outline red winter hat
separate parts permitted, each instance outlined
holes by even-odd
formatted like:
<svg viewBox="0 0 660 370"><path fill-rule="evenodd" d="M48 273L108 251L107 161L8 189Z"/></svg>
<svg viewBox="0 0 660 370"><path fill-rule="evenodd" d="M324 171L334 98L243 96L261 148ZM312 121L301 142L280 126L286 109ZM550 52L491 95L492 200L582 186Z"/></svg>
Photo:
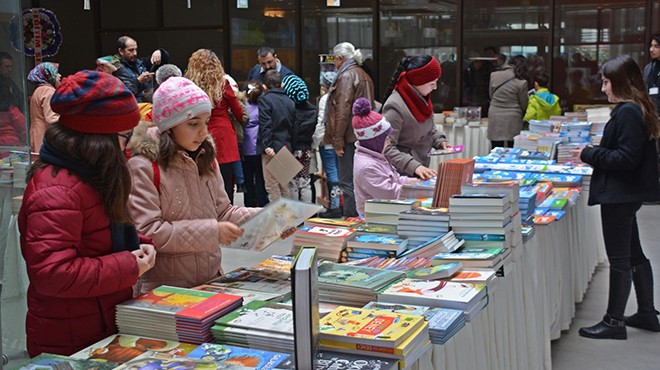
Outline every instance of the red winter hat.
<svg viewBox="0 0 660 370"><path fill-rule="evenodd" d="M140 122L140 111L135 98L122 81L111 75L103 72L84 70L63 79L51 99L51 107L54 112L60 114L59 123L73 130L85 133L96 134L105 134L116 133L132 129Z"/></svg>

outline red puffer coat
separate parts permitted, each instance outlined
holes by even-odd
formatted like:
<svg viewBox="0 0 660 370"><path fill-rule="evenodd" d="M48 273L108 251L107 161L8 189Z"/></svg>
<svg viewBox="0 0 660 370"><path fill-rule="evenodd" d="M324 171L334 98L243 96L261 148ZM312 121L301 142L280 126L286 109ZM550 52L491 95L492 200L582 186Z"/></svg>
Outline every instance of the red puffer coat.
<svg viewBox="0 0 660 370"><path fill-rule="evenodd" d="M242 118L243 114L243 110L232 89L229 83L225 83L222 98L218 106L213 108L209 122L208 129L215 143L218 163L221 164L231 163L240 160L237 137L234 127L229 117L229 109L235 117Z"/></svg>
<svg viewBox="0 0 660 370"><path fill-rule="evenodd" d="M37 171L27 185L18 221L22 253L26 262L30 283L28 290L28 310L26 322L27 338L27 348L30 356L35 356L43 352L66 355L70 355L117 331L115 323L115 305L132 297L132 286L137 282L139 269L135 256L127 251L112 253L110 222L103 205L102 198L96 190L63 168L52 177L52 167L48 166ZM150 242L141 238L140 243Z"/></svg>

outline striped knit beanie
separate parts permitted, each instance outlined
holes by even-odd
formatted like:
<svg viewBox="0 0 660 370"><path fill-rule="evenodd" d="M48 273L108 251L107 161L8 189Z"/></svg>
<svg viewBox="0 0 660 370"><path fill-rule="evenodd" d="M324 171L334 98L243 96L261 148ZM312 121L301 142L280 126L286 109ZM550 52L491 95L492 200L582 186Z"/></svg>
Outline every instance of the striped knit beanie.
<svg viewBox="0 0 660 370"><path fill-rule="evenodd" d="M190 80L183 77L171 77L158 87L153 96L153 121L158 127L159 132L164 132L202 113L206 112L211 113L212 105L208 96L203 90Z"/></svg>
<svg viewBox="0 0 660 370"><path fill-rule="evenodd" d="M309 97L309 91L304 81L299 77L293 74L285 76L282 81L283 85L283 89L287 96L293 100L297 104L306 101Z"/></svg>
<svg viewBox="0 0 660 370"><path fill-rule="evenodd" d="M140 112L135 97L125 86L123 82L111 75L103 72L84 70L63 79L51 99L51 109L60 115L59 123L75 131L92 134L104 134L117 133L133 129L140 121Z"/></svg>

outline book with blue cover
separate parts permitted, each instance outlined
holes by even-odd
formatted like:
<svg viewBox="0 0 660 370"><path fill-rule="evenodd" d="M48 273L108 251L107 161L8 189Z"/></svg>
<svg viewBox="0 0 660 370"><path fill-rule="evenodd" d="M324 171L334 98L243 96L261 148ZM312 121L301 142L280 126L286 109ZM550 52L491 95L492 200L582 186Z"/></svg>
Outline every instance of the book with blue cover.
<svg viewBox="0 0 660 370"><path fill-rule="evenodd" d="M420 316L424 316L427 321L432 317L440 310L443 308L435 308L424 306L407 304L395 303L381 302L371 301L362 308L373 310L382 310L400 313L410 315Z"/></svg>
<svg viewBox="0 0 660 370"><path fill-rule="evenodd" d="M284 364L288 362L292 362L289 354L240 347L221 344L209 343L203 343L186 356L188 357L200 359L213 362L220 368L226 368L230 369L239 366L247 367L258 370L282 369Z"/></svg>
<svg viewBox="0 0 660 370"><path fill-rule="evenodd" d="M408 241L403 238L388 234L364 234L362 235L358 235L347 243L347 247L364 248L371 248L380 250L395 251L398 253L402 253L406 249Z"/></svg>

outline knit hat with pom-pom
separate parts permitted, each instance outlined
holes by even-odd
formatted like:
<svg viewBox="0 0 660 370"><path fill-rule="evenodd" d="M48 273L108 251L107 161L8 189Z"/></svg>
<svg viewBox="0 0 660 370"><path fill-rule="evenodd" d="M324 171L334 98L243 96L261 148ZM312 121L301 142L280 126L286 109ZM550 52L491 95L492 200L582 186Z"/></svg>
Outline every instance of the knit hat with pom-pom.
<svg viewBox="0 0 660 370"><path fill-rule="evenodd" d="M372 111L370 102L365 98L358 98L353 105L352 111L353 115L352 123L355 134L362 147L378 152L382 152L385 140L391 131L391 125L382 115L375 111Z"/></svg>

